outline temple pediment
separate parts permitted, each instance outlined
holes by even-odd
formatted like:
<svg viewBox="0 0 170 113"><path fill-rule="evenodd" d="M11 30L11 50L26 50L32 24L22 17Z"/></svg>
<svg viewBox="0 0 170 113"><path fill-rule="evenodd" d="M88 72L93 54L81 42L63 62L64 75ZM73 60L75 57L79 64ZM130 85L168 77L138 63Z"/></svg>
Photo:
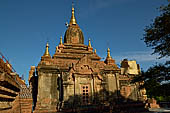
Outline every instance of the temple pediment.
<svg viewBox="0 0 170 113"><path fill-rule="evenodd" d="M88 55L84 55L76 64L76 66L81 66L82 64L87 65L91 65L92 63L91 57L90 59Z"/></svg>
<svg viewBox="0 0 170 113"><path fill-rule="evenodd" d="M88 55L85 55L75 64L74 69L76 73L81 74L87 75L88 73L88 75L93 73L94 71L93 67L94 68L92 65L92 62Z"/></svg>
<svg viewBox="0 0 170 113"><path fill-rule="evenodd" d="M88 75L92 74L93 70L89 65L83 65L81 66L76 68L76 73L81 74Z"/></svg>

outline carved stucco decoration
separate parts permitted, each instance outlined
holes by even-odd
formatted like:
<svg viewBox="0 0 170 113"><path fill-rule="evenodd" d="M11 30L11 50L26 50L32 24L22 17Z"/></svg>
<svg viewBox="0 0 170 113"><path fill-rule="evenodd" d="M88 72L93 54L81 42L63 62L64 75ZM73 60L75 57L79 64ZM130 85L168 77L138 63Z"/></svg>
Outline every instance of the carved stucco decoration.
<svg viewBox="0 0 170 113"><path fill-rule="evenodd" d="M97 76L98 79L103 80L103 78L100 74L99 70L97 69L96 69L91 60L88 56L89 55L85 55L75 64L73 64L71 70L70 68L68 79L72 78L71 79L73 80L74 79L73 75L75 74L82 75L86 75Z"/></svg>

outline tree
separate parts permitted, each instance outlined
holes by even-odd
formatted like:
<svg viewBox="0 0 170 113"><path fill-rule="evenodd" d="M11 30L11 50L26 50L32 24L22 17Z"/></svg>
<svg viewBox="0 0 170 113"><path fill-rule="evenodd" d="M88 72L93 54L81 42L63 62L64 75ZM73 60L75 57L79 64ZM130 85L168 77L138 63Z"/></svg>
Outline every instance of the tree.
<svg viewBox="0 0 170 113"><path fill-rule="evenodd" d="M140 82L144 81L144 84L140 86L141 89L144 88L146 89L148 97L152 98L153 97L158 97L163 96L161 97L166 97L170 96L170 90L169 92L170 82L170 63L168 60L165 64L161 64L155 65L149 68L146 72L142 72L140 76L135 77L132 82Z"/></svg>
<svg viewBox="0 0 170 113"><path fill-rule="evenodd" d="M155 18L153 23L148 26L144 29L145 32L144 37L143 39L147 46L152 48L154 50L153 54L159 54L159 58L168 57L170 57L170 0L167 6L163 6L159 8L161 14ZM141 72L143 73L139 76L135 77L133 81L131 82L143 82L144 80L144 84L139 88L145 88L147 92L148 97L154 97L156 98L159 100L169 100L170 102L170 93L169 89L170 85L170 61L168 61L164 64L157 64L149 68L146 72ZM161 97L162 99L158 99L159 98Z"/></svg>
<svg viewBox="0 0 170 113"><path fill-rule="evenodd" d="M143 39L146 44L148 47L152 47L153 51L154 50L153 54L157 53L161 56L159 58L170 56L170 3L166 6L164 6L160 7L160 14L161 12L160 16L157 16L152 24L151 24L144 29L145 32L144 37Z"/></svg>

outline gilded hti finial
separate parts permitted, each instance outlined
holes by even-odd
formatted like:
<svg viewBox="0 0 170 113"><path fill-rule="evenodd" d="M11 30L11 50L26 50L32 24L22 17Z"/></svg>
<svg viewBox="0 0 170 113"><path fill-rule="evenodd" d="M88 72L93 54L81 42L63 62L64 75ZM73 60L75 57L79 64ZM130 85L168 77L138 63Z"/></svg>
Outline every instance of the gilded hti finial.
<svg viewBox="0 0 170 113"><path fill-rule="evenodd" d="M74 7L72 2L72 14L70 22L70 24L76 24L76 20L74 14Z"/></svg>
<svg viewBox="0 0 170 113"><path fill-rule="evenodd" d="M93 47L91 45L91 41L89 37L88 43L88 47Z"/></svg>
<svg viewBox="0 0 170 113"><path fill-rule="evenodd" d="M111 58L110 53L110 49L108 47L107 52L107 58Z"/></svg>
<svg viewBox="0 0 170 113"><path fill-rule="evenodd" d="M48 41L46 45L46 49L44 55L45 56L50 56L49 51L49 46Z"/></svg>
<svg viewBox="0 0 170 113"><path fill-rule="evenodd" d="M60 45L64 44L62 42L62 35L60 38Z"/></svg>

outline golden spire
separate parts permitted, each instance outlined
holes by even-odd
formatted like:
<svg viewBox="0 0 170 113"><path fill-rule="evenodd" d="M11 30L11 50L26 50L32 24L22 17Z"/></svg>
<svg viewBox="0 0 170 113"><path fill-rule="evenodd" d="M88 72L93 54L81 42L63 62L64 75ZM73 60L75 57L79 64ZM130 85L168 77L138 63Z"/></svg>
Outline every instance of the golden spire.
<svg viewBox="0 0 170 113"><path fill-rule="evenodd" d="M92 47L91 44L90 38L89 37L88 43L88 47Z"/></svg>
<svg viewBox="0 0 170 113"><path fill-rule="evenodd" d="M60 38L60 45L64 44L62 42L62 35Z"/></svg>
<svg viewBox="0 0 170 113"><path fill-rule="evenodd" d="M94 51L95 55L96 53L96 48Z"/></svg>
<svg viewBox="0 0 170 113"><path fill-rule="evenodd" d="M72 14L70 22L70 24L77 24L76 21L74 14L74 10L73 3L72 4Z"/></svg>
<svg viewBox="0 0 170 113"><path fill-rule="evenodd" d="M49 48L48 41L46 45L46 49L44 55L45 56L50 56L49 52Z"/></svg>
<svg viewBox="0 0 170 113"><path fill-rule="evenodd" d="M108 47L107 52L107 58L111 58L110 53L110 49Z"/></svg>

